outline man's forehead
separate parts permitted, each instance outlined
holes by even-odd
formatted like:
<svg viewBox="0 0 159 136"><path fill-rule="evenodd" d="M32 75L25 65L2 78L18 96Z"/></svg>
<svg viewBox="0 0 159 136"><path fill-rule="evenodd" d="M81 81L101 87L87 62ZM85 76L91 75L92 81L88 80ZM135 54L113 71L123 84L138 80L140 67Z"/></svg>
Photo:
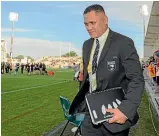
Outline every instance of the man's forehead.
<svg viewBox="0 0 159 136"><path fill-rule="evenodd" d="M104 17L105 16L104 13L100 12L91 11L85 14L84 15L84 19L93 18Z"/></svg>

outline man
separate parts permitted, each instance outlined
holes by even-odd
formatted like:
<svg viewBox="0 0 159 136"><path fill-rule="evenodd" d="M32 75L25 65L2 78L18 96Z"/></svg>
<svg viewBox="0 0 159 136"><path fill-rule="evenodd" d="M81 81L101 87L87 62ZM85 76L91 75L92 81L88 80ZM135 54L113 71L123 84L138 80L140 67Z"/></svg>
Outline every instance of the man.
<svg viewBox="0 0 159 136"><path fill-rule="evenodd" d="M47 74L45 62L44 64L43 62L42 67L42 72L44 75Z"/></svg>
<svg viewBox="0 0 159 136"><path fill-rule="evenodd" d="M74 62L72 67L71 65L71 67L74 71L74 76L73 80L77 81L78 80L79 70L79 65L76 65Z"/></svg>
<svg viewBox="0 0 159 136"><path fill-rule="evenodd" d="M30 72L33 76L34 67L34 64L32 63L31 63L30 68Z"/></svg>
<svg viewBox="0 0 159 136"><path fill-rule="evenodd" d="M23 74L24 66L23 62L22 64L21 62L21 74Z"/></svg>
<svg viewBox="0 0 159 136"><path fill-rule="evenodd" d="M79 72L80 70L79 75L79 80L78 78L79 82L79 88L81 86L83 79L83 62L81 61L79 65L80 65Z"/></svg>
<svg viewBox="0 0 159 136"><path fill-rule="evenodd" d="M42 63L40 61L39 67L40 71L40 76L42 73Z"/></svg>
<svg viewBox="0 0 159 136"><path fill-rule="evenodd" d="M5 62L1 62L1 74L4 74L5 68Z"/></svg>
<svg viewBox="0 0 159 136"><path fill-rule="evenodd" d="M136 123L139 117L137 113L137 109L140 103L142 94L144 87L144 80L138 55L133 42L131 39L118 33L112 31L108 26L108 19L106 15L102 6L98 5L91 5L85 9L84 14L84 23L87 30L91 38L83 43L83 48L84 78L79 92L75 97L71 105L69 112L71 114L82 111L86 112L84 120L81 127L82 136L128 136L129 128ZM125 98L117 109L106 109L107 112L113 113L113 117L108 120L110 121L97 125L93 125L85 102L85 95L94 91L104 90L106 89L112 88L116 87L122 87L125 91Z"/></svg>
<svg viewBox="0 0 159 136"><path fill-rule="evenodd" d="M18 72L20 64L18 63L16 63L15 66L15 76Z"/></svg>
<svg viewBox="0 0 159 136"><path fill-rule="evenodd" d="M5 67L6 73L9 73L9 63L7 62L5 62Z"/></svg>
<svg viewBox="0 0 159 136"><path fill-rule="evenodd" d="M10 73L11 75L12 69L12 65L14 64L10 63L9 62L9 67Z"/></svg>

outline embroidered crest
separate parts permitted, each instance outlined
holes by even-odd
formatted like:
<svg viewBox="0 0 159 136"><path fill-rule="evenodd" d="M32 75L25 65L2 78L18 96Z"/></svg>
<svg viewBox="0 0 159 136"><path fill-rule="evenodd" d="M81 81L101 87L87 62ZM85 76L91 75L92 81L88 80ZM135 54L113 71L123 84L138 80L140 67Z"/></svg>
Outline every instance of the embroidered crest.
<svg viewBox="0 0 159 136"><path fill-rule="evenodd" d="M107 61L107 66L108 70L112 72L116 69L116 65L115 61Z"/></svg>

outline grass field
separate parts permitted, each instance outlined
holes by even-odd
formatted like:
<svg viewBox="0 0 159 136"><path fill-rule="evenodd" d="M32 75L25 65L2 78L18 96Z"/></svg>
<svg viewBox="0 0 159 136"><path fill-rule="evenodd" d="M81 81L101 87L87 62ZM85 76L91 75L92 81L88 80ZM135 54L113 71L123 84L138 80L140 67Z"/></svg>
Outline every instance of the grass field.
<svg viewBox="0 0 159 136"><path fill-rule="evenodd" d="M1 76L2 80L1 81L1 116L2 136L40 136L59 125L64 119L61 107L59 101L59 96L62 95L66 97L71 101L77 93L78 89L78 83L72 81L73 73L71 70L55 70L55 75L53 76L39 75L35 75L31 76L18 74L20 75L6 74ZM148 101L146 93L144 93L141 105L139 109L140 116L140 120L137 126L131 133L131 135L136 136L157 136L152 126L150 115L148 108ZM155 125L157 126L157 130L159 130L159 122L155 120Z"/></svg>
<svg viewBox="0 0 159 136"><path fill-rule="evenodd" d="M1 97L2 101L2 117L1 121L2 125L2 136L39 136L53 128L63 121L64 119L61 108L59 102L59 96L62 95L68 97L71 101L78 90L78 84L72 81L73 72L63 72L57 71L54 76L35 75L31 76L23 75L2 75L2 93Z"/></svg>

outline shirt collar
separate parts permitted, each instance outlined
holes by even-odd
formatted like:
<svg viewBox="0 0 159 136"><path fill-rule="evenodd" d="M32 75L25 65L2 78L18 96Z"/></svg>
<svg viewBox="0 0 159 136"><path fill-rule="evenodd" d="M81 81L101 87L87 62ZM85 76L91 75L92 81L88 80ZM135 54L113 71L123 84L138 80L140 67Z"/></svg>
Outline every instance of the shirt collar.
<svg viewBox="0 0 159 136"><path fill-rule="evenodd" d="M99 40L99 44L100 43L103 41L105 41L105 38L106 40L109 33L109 28L107 28L107 29L101 36L97 38L95 38Z"/></svg>

